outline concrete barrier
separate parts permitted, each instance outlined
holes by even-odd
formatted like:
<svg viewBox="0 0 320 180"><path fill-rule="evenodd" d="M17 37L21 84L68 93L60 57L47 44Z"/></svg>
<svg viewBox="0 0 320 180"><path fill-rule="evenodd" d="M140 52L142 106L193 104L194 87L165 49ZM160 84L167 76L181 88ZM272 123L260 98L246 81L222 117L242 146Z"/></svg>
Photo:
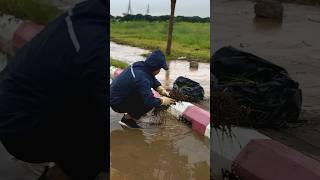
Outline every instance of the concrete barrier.
<svg viewBox="0 0 320 180"><path fill-rule="evenodd" d="M23 21L14 17L14 16L3 14L5 15L0 16L0 50L10 55L12 55L14 54L13 47L13 39L16 31Z"/></svg>
<svg viewBox="0 0 320 180"><path fill-rule="evenodd" d="M210 113L196 106L190 106L183 112L182 116L192 123L192 129L196 131L198 134L205 135L205 132L207 127L210 123Z"/></svg>
<svg viewBox="0 0 320 180"><path fill-rule="evenodd" d="M320 163L284 145L279 143L252 129L236 127L232 127L233 137L224 135L220 130L216 129L210 131L210 113L202 110L190 103L186 102L182 102L172 106L169 111L178 118L183 117L192 123L193 128L196 132L209 138L211 137L211 165L214 170L214 173L221 177L221 169L229 170L235 174L247 180L275 180L290 179L294 180L303 179L313 180L320 179ZM9 15L4 15L0 17L0 49L7 54L13 55L15 50L21 47L27 42L31 40L44 26L22 21ZM110 67L110 72L111 78L118 76L122 71L114 67ZM155 96L160 96L154 90Z"/></svg>
<svg viewBox="0 0 320 180"><path fill-rule="evenodd" d="M7 14L0 16L0 50L12 56L13 56L16 50L20 48L28 42L37 34L44 28L44 26L28 21L24 21L15 17L11 15L5 15Z"/></svg>
<svg viewBox="0 0 320 180"><path fill-rule="evenodd" d="M210 138L210 113L188 102L181 102L171 106L171 108L169 108L169 112L177 118L178 118L182 117L189 121L192 125L192 129L200 135L207 136L205 137ZM123 70L112 66L110 68L110 77L112 78L116 78ZM159 93L152 89L153 92L155 97L160 97Z"/></svg>
<svg viewBox="0 0 320 180"><path fill-rule="evenodd" d="M320 166L319 162L304 155L280 143L270 139L255 139L251 140L236 158L233 163L232 168L232 172L237 175L244 179L253 180L282 180L286 179L295 180L320 180Z"/></svg>
<svg viewBox="0 0 320 180"><path fill-rule="evenodd" d="M233 163L236 158L252 139L269 139L268 137L252 129L239 127L232 127L231 135L225 134L227 133L220 131L222 130L212 128L211 133L210 139L211 153L210 155L211 159L211 166L214 170L214 175L217 179L222 177L222 170L226 170L231 172L231 170Z"/></svg>
<svg viewBox="0 0 320 180"><path fill-rule="evenodd" d="M13 50L15 51L20 48L28 42L44 28L44 26L36 24L32 22L24 21L18 27L13 37Z"/></svg>
<svg viewBox="0 0 320 180"><path fill-rule="evenodd" d="M5 15L0 18L0 46L3 51L12 55L14 54L14 51L20 48L33 38L34 36L42 30L44 26L36 24L32 22L26 21L21 20L9 15ZM192 123L193 129L201 135L206 135L209 139L210 133L210 125L209 127L210 119L210 113L203 110L195 106L187 108L190 104L188 103L182 102L180 106L181 106L185 106L184 110L177 116L182 116ZM113 78L118 76L124 70L112 67L110 69L110 77ZM161 97L157 92L153 90L155 97ZM177 105L172 108L179 107Z"/></svg>

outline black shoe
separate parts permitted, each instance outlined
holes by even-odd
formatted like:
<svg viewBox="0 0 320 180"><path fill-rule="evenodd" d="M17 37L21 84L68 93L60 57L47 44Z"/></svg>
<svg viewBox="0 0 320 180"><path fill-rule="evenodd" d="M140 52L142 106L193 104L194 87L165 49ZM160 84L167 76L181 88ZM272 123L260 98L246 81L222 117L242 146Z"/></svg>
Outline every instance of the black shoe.
<svg viewBox="0 0 320 180"><path fill-rule="evenodd" d="M142 127L138 125L135 120L131 119L124 118L126 117L124 116L119 123L120 125L131 129L139 129Z"/></svg>
<svg viewBox="0 0 320 180"><path fill-rule="evenodd" d="M39 178L37 179L40 180L48 180L47 175L47 173L49 168L50 167L46 166L43 172Z"/></svg>

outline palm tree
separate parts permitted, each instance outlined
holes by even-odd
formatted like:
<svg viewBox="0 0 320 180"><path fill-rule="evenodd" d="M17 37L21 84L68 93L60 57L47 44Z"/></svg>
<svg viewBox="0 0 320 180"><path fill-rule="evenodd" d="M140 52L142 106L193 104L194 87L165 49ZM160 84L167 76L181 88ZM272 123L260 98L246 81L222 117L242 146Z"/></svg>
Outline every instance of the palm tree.
<svg viewBox="0 0 320 180"><path fill-rule="evenodd" d="M176 3L176 0L171 0L171 12L169 20L168 35L167 43L166 54L169 55L171 54L172 39L173 27L174 16Z"/></svg>

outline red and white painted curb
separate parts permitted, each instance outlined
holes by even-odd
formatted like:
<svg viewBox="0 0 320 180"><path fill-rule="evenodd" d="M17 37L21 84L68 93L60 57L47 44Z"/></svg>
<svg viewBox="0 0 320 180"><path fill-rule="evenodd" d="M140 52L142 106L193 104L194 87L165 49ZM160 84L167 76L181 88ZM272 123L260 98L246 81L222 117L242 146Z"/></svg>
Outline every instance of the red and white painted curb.
<svg viewBox="0 0 320 180"><path fill-rule="evenodd" d="M192 104L184 101L183 103L175 105L170 108L171 113L178 118L181 116L192 122L192 128L197 132L211 139L211 167L213 170L213 177L216 179L222 179L223 175L222 170L226 170L246 180L280 180L287 179L298 180L305 179L304 176L311 180L320 179L320 163L317 161L308 157L301 153L278 142L273 140L253 129L238 127L232 127L232 136L228 136L219 129L213 129L210 136L210 113L202 110ZM117 77L123 70L111 67L110 72L111 77Z"/></svg>
<svg viewBox="0 0 320 180"><path fill-rule="evenodd" d="M211 145L210 143L211 150L211 167L214 171L214 176L218 179L222 177L222 169L227 170L231 172L231 168L236 158L242 151L246 149L246 147L252 139L269 139L268 137L252 129L237 127L233 127L231 136L227 135L219 129L211 128Z"/></svg>
<svg viewBox="0 0 320 180"><path fill-rule="evenodd" d="M232 130L232 137L228 136L217 129L212 129L211 138L211 166L215 179L222 179L223 177L222 169L227 170L245 180L285 180L283 179L298 180L304 179L313 180L320 179L320 162L307 156L264 135L253 129L234 127Z"/></svg>
<svg viewBox="0 0 320 180"><path fill-rule="evenodd" d="M255 130L251 129L235 127L231 130L233 134L232 138L224 134L219 130L213 129L210 134L210 113L203 110L192 104L187 102L183 102L173 106L170 111L176 117L183 117L192 123L192 127L196 132L209 138L211 133L211 165L214 170L214 176L217 180L222 178L221 169L228 170L246 180L285 180L283 179L298 180L304 179L311 180L320 180L320 162L306 156L282 144L271 139ZM9 15L4 15L0 17L0 50L10 55L14 55L15 50L21 47L27 42L31 40L44 26L38 25L31 22L19 20ZM123 71L114 67L110 67L111 78L118 76Z"/></svg>
<svg viewBox="0 0 320 180"><path fill-rule="evenodd" d="M44 26L36 24L32 22L28 21L24 21L20 19L15 18L14 16L8 15L3 15L1 16L0 17L0 50L10 55L14 55L15 51L20 48L29 41L37 34L42 30Z"/></svg>
<svg viewBox="0 0 320 180"><path fill-rule="evenodd" d="M169 108L169 112L177 118L178 118L182 117L189 121L192 125L192 129L200 135L207 136L205 137L210 138L210 113L188 102L181 102L171 106L171 108ZM117 77L123 70L122 69L111 66L110 69L110 77L113 78ZM159 94L155 91L153 90L154 95L159 98Z"/></svg>
<svg viewBox="0 0 320 180"><path fill-rule="evenodd" d="M251 140L247 145L237 156L233 163L232 168L232 172L237 175L246 180L282 180L286 179L295 180L320 180L320 164L319 162L296 151L280 143L270 139L257 139L255 140Z"/></svg>

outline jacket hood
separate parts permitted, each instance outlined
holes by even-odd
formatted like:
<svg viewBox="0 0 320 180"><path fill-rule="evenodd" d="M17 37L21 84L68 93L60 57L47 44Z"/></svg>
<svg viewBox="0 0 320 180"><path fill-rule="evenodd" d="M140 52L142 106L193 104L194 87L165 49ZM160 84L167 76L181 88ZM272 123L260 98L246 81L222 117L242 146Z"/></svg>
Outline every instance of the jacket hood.
<svg viewBox="0 0 320 180"><path fill-rule="evenodd" d="M165 55L159 50L157 50L151 53L151 54L145 61L146 64L151 71L154 71L162 68L166 70L168 70L168 67L166 62Z"/></svg>
<svg viewBox="0 0 320 180"><path fill-rule="evenodd" d="M73 10L73 17L78 18L83 18L83 17L94 20L102 19L106 21L109 20L109 12L107 8L107 4L106 0L84 0L77 4L76 4L74 9Z"/></svg>

